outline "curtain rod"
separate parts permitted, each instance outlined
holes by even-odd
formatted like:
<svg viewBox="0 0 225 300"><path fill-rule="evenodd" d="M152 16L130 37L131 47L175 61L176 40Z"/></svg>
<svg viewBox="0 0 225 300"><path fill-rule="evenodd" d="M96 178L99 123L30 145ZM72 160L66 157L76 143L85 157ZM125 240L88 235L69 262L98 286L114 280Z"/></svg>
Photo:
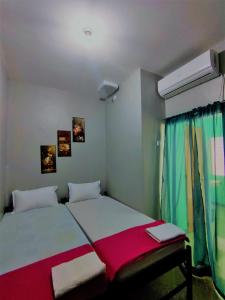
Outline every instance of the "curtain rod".
<svg viewBox="0 0 225 300"><path fill-rule="evenodd" d="M183 116L191 112L192 111L189 111L182 113L168 117L165 117L164 120L168 120L179 117Z"/></svg>
<svg viewBox="0 0 225 300"><path fill-rule="evenodd" d="M204 106L202 106L195 108L190 111L189 111L182 113L166 118L164 118L165 121L170 120L174 118L181 117L186 115L187 116L196 112L197 110L206 108L214 105L219 103L223 106L225 106L225 100L221 100L223 101L216 101L212 103L210 103Z"/></svg>

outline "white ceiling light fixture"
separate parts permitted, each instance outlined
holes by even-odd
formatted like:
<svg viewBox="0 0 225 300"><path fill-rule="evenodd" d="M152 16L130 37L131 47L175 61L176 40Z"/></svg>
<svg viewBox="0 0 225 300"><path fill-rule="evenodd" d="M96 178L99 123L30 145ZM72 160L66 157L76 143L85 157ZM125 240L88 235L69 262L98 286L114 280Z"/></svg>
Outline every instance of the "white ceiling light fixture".
<svg viewBox="0 0 225 300"><path fill-rule="evenodd" d="M76 57L76 54L80 59L84 58L86 60L87 54L91 60L98 59L108 59L115 51L113 46L114 44L114 40L113 36L117 28L117 24L115 24L115 18L112 18L111 14L103 13L101 9L97 8L95 4L93 8L89 2L94 2L92 1L77 0L76 9L68 9L68 7L65 8L64 11L59 13L59 17L63 19L61 40L61 45L63 45L63 51L67 50L68 56ZM89 3L87 6L87 2Z"/></svg>
<svg viewBox="0 0 225 300"><path fill-rule="evenodd" d="M83 28L83 32L86 37L91 37L92 36L92 32L91 28L87 27L85 28Z"/></svg>

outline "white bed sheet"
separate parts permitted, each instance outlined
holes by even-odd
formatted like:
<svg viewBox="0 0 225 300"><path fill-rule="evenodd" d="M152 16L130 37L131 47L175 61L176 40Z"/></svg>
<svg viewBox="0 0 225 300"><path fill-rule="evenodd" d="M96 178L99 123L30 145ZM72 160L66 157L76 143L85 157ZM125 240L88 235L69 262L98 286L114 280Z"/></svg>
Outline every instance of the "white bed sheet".
<svg viewBox="0 0 225 300"><path fill-rule="evenodd" d="M89 244L88 240L65 206L60 204L59 206L40 208L24 212L12 214L6 214L0 222L0 275L40 260L80 246L85 244Z"/></svg>
<svg viewBox="0 0 225 300"><path fill-rule="evenodd" d="M143 225L155 221L155 220L123 204L109 197L104 196L98 199L92 199L75 203L67 203L68 208L85 232L90 240L94 242L105 237L109 236L135 226ZM179 241L156 251L152 253L148 254L126 266L118 272L116 278L121 281L146 268L165 257L182 249L184 249L184 241Z"/></svg>
<svg viewBox="0 0 225 300"><path fill-rule="evenodd" d="M99 198L87 200L74 203L68 203L66 204L69 209L78 222L84 230L91 241L94 242L98 240L111 235L122 231L132 227L146 224L154 221L155 220L123 204L109 197L103 196Z"/></svg>

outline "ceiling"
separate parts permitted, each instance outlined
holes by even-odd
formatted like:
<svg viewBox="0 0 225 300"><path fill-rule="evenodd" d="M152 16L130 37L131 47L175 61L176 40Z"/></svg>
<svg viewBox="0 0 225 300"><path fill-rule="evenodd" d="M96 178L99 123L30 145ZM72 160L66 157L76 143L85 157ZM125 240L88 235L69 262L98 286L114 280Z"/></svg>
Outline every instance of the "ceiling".
<svg viewBox="0 0 225 300"><path fill-rule="evenodd" d="M103 79L121 82L134 70L140 67L160 75L164 75L218 43L225 40L225 0L219 0L84 0L0 0L0 15L1 23L0 38L4 52L7 71L9 78L64 89L80 90L96 89ZM81 30L89 26L92 30L92 37L86 37Z"/></svg>

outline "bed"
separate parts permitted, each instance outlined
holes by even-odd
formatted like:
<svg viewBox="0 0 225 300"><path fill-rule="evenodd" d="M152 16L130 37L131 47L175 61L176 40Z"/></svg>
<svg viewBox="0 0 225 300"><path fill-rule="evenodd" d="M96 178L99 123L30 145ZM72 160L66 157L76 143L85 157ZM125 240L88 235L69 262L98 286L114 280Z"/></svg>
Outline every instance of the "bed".
<svg viewBox="0 0 225 300"><path fill-rule="evenodd" d="M161 223L109 197L102 196L96 199L92 199L66 204L71 213L80 225L90 240L98 255L106 265L108 278L111 282L111 291L125 291L127 287L136 286L146 283L160 275L177 266L186 266L182 270L185 279L183 283L178 286L168 294L168 298L182 289L187 286L187 291L188 299L192 299L191 264L191 251L190 246L185 246L184 238L176 240L166 244L162 247L154 248L153 251L148 251L148 247L142 246L142 240L138 241L141 233L144 239L148 236L143 234L145 228L149 226L155 226ZM123 261L124 257L131 255Z"/></svg>
<svg viewBox="0 0 225 300"><path fill-rule="evenodd" d="M64 205L60 205L49 207L32 209L28 211L19 213L6 213L0 223L0 300L28 299L36 300L50 300L54 299L51 274L51 268L91 252L94 250L90 243L74 219ZM75 295L77 299L87 299L101 292L105 287L105 276L101 276L89 282L88 288L83 286L67 294L61 298L69 299Z"/></svg>

